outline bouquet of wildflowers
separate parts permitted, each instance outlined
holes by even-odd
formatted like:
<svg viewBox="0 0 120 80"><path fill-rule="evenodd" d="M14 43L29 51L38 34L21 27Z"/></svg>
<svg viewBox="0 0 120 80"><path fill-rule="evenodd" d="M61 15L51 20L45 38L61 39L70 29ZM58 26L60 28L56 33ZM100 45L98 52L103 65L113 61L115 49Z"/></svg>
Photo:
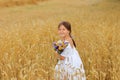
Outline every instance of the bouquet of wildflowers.
<svg viewBox="0 0 120 80"><path fill-rule="evenodd" d="M65 42L60 40L61 41L56 42L53 42L53 47L56 52L57 50L57 53L61 54L68 45L68 42Z"/></svg>

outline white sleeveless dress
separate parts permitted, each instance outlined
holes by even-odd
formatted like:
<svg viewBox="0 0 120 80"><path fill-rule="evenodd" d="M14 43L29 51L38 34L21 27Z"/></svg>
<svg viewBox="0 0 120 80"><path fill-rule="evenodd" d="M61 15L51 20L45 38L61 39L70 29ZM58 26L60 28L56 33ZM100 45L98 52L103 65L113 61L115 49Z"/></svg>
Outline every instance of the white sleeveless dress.
<svg viewBox="0 0 120 80"><path fill-rule="evenodd" d="M65 59L63 60L59 60L55 67L55 76L54 74L55 80L86 80L85 72L83 64L81 59L78 53L78 52L75 47L72 48L70 44L70 42L68 45L61 54L61 55L65 57Z"/></svg>

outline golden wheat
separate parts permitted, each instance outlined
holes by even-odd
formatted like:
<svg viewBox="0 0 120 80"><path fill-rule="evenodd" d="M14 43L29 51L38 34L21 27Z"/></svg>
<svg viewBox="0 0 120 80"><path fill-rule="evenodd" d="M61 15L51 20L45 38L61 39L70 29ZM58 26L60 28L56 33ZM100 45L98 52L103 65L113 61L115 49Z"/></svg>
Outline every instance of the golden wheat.
<svg viewBox="0 0 120 80"><path fill-rule="evenodd" d="M3 0L5 1L1 0L0 1L0 7L6 7L17 6L29 4L37 4L41 1L46 1L44 0Z"/></svg>

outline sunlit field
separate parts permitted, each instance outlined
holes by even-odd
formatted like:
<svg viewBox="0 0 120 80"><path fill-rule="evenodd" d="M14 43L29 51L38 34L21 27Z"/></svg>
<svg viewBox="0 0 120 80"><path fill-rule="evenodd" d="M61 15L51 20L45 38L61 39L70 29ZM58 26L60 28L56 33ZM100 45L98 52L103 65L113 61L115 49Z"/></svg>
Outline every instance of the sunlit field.
<svg viewBox="0 0 120 80"><path fill-rule="evenodd" d="M38 4L36 5L13 6L11 7L0 7L0 80L54 80L54 68L57 62L57 58L55 57L55 53L52 46L52 42L55 41L59 40L59 37L57 33L57 27L59 23L60 22L64 20L69 21L72 25L72 34L75 41L77 45L77 49L83 62L86 73L87 80L119 80L120 78L120 4L119 6L120 2L119 0L49 0L42 2L38 2Z"/></svg>
<svg viewBox="0 0 120 80"><path fill-rule="evenodd" d="M46 1L47 0L0 0L0 7L5 7L18 6L29 4L38 4L39 1L42 2L42 1Z"/></svg>

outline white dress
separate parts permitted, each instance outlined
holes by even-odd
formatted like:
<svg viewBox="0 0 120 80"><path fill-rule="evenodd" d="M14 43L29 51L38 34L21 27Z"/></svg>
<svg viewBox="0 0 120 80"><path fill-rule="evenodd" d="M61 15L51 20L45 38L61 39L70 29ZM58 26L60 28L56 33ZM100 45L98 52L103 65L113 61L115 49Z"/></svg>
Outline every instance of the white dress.
<svg viewBox="0 0 120 80"><path fill-rule="evenodd" d="M65 59L63 60L59 60L55 67L55 76L54 74L55 80L86 80L85 72L83 64L81 59L78 53L78 52L75 47L71 47L70 42L68 45L61 54L61 55L65 57Z"/></svg>

